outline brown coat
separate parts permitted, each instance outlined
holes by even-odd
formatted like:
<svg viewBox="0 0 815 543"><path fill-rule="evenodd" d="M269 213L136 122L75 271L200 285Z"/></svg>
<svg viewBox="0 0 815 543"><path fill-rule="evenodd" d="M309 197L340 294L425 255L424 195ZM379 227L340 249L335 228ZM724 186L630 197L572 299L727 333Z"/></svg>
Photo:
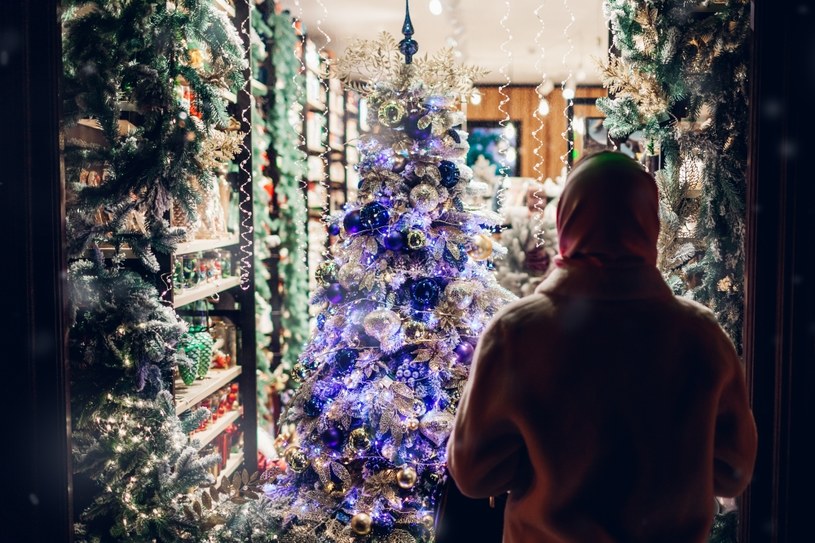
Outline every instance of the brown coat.
<svg viewBox="0 0 815 543"><path fill-rule="evenodd" d="M706 541L712 519L714 496L735 496L742 492L751 478L756 452L756 429L748 403L743 371L733 346L708 309L690 300L674 297L655 268L642 266L631 269L557 268L532 295L513 303L495 318L479 342L469 384L464 392L448 447L448 469L464 494L478 499L511 491L505 512L504 543L700 543Z"/></svg>

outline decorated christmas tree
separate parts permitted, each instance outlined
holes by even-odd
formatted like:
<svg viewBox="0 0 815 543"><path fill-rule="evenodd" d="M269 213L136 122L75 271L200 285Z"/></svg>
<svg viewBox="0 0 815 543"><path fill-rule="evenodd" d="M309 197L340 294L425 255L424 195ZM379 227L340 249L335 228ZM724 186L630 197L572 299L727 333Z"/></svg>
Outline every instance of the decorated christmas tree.
<svg viewBox="0 0 815 543"><path fill-rule="evenodd" d="M445 448L461 390L466 382L476 340L491 316L514 296L498 285L487 263L499 250L489 230L501 221L492 211L466 207L461 198L473 172L464 163L468 146L457 101L468 94L480 69L456 66L451 50L413 61L417 48L408 16L401 43L384 33L377 41L355 41L333 67L336 76L369 98L372 132L357 142L361 152L359 200L328 226L338 240L332 248L333 256L315 271L321 286L312 299L320 309L315 330L293 373L302 381L283 415L283 423L295 425L295 432L277 437L283 463L266 488L267 499L248 504L220 533L224 540L279 536L279 541L416 543L433 540L434 517L445 480Z"/></svg>

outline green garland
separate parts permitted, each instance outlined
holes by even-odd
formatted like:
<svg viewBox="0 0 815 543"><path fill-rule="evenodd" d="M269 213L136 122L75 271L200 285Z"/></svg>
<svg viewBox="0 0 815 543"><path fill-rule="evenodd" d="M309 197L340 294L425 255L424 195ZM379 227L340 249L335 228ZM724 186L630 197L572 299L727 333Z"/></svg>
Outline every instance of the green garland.
<svg viewBox="0 0 815 543"><path fill-rule="evenodd" d="M276 369L277 389L283 390L294 385L290 377L292 368L296 363L309 334L308 309L309 304L308 281L305 261L306 257L307 235L306 227L307 211L301 186L304 175L306 157L299 147L300 135L292 124L291 112L302 106L305 98L305 82L300 73L300 63L294 53L299 38L295 32L290 14L271 14L267 22L273 33L272 60L276 83L274 90L274 106L270 114L269 124L271 137L276 154L276 164L279 175L275 189L279 210L274 229L280 235L280 276L284 283L282 316L283 350L281 365Z"/></svg>
<svg viewBox="0 0 815 543"><path fill-rule="evenodd" d="M692 5L680 0L606 0L604 8L612 26L614 43L620 52L620 59L612 59L605 69L605 82L614 97L598 100L598 106L607 116L605 123L612 137L624 137L636 130L643 130L649 140L649 153L662 155L664 166L656 175L661 194L662 229L660 267L675 293L692 298L710 307L740 350L742 340L744 251L747 138L747 73L749 22L749 3L745 0L723 0Z"/></svg>
<svg viewBox="0 0 815 543"><path fill-rule="evenodd" d="M171 201L180 207L192 222L196 217L200 196L195 181L206 187L214 182L213 172L205 168L199 159L209 130L228 121L224 101L218 97L218 85L236 85L243 63L240 40L226 16L203 0L183 0L171 11L165 2L153 0L131 0L114 3L98 0L83 4L82 10L68 9L64 44L65 72L65 112L68 121L91 116L99 121L108 145L91 149L66 142L66 172L76 196L69 211L69 249L71 256L77 256L98 241L129 245L150 271L157 271L158 267L153 251L170 252L183 237L183 231L170 227L167 217ZM213 58L218 60L216 70L206 78L187 65L187 44L206 42ZM178 77L185 77L198 99L196 104L202 115L200 124L191 118L175 97L175 82ZM90 164L105 164L105 182L97 186L78 185L80 170ZM135 133L120 135L119 123L124 109L134 110L140 119ZM127 227L134 210L144 214L144 231ZM112 217L108 223L99 226L93 219L100 206Z"/></svg>
<svg viewBox="0 0 815 543"><path fill-rule="evenodd" d="M206 410L190 413L182 422L176 415L168 389L175 366L193 363L175 348L186 326L161 300L160 293L137 272L123 269L121 253L106 264L97 248L99 243L129 246L149 273L159 268L154 251L170 252L186 233L170 226L168 218L171 201L193 222L200 199L196 183L206 186L214 180L213 171L199 158L212 130L227 121L225 103L218 97L219 87L238 84L243 63L241 41L227 17L203 0L177 0L173 6L162 0L84 1L64 1L64 83L66 126L70 128L77 119L96 119L101 127L104 144L92 146L69 138L65 146L66 177L72 193L68 208L68 244L71 257L80 259L89 249L96 252L94 260L77 260L69 270L74 321L70 334L73 434L78 541L201 541L208 528L189 515L189 489L213 481L208 469L218 457L200 458L195 448L188 446L186 433L199 425ZM205 77L188 65L187 44L206 42L214 62ZM201 120L193 119L175 98L175 78L184 77L196 95ZM94 187L80 183L82 172L88 169L103 171L101 182ZM120 134L120 120L125 111L137 116L135 129ZM142 224L133 224L134 216L143 217ZM97 221L101 212L110 220Z"/></svg>
<svg viewBox="0 0 815 543"><path fill-rule="evenodd" d="M271 367L272 354L268 347L271 341L271 307L272 287L266 261L271 255L271 248L275 241L273 233L274 225L270 215L271 196L267 188L272 183L264 174L264 166L268 160L267 151L271 143L269 124L262 112L267 97L257 97L252 113L252 124L254 195L254 261L256 282L255 287L256 306L257 368L258 372L257 387L258 413L261 419L268 419L271 415L267 406L268 391L274 383ZM260 65L268 57L265 42L271 35L271 29L264 23L261 11L254 9L252 13L252 23L253 31L251 53L254 78L260 80Z"/></svg>
<svg viewBox="0 0 815 543"><path fill-rule="evenodd" d="M747 73L749 22L749 3L744 0L724 0L704 4L701 10L679 0L606 0L604 8L612 26L613 39L621 58L611 60L605 70L605 83L613 93L611 98L598 100L598 106L607 116L605 123L614 139L641 129L649 139L649 154L662 154L663 168L656 173L661 199L660 268L676 294L687 296L709 306L740 350L742 333L747 133ZM713 543L735 543L736 513L730 512L715 517L709 540Z"/></svg>

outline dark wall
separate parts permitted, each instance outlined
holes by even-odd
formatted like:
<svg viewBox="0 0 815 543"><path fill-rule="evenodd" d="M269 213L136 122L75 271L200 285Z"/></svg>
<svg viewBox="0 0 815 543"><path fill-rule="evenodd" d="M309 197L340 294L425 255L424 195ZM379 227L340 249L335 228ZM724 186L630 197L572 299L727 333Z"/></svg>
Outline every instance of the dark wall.
<svg viewBox="0 0 815 543"><path fill-rule="evenodd" d="M752 543L809 541L813 539L812 508L815 502L815 440L812 436L815 419L815 205L813 168L810 164L813 153L812 122L802 110L812 102L815 90L815 4L810 0L754 0L755 47L753 72L751 153L748 219L747 307L745 351L753 405L759 432L759 453L753 483L742 501L741 541Z"/></svg>
<svg viewBox="0 0 815 543"><path fill-rule="evenodd" d="M2 494L0 541L19 542L70 542L70 473L66 384L63 285L64 280L62 195L58 141L60 50L56 0L3 0L0 4L0 198L1 309L2 313L0 352L3 407L0 416L2 423L0 475Z"/></svg>

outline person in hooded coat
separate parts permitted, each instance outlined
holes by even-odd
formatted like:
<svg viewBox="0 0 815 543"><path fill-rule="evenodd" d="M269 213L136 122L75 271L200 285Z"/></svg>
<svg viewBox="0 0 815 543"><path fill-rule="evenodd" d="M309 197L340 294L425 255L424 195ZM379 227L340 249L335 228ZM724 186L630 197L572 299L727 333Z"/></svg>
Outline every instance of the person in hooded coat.
<svg viewBox="0 0 815 543"><path fill-rule="evenodd" d="M674 296L657 269L658 197L655 181L638 163L619 153L604 152L581 161L569 177L558 206L559 255L555 269L532 294L509 305L494 318L479 341L469 381L462 396L448 446L448 470L463 494L476 499L508 493L503 533L504 543L705 543L714 516L714 496L733 497L741 493L751 479L758 438L747 395L743 368L733 345L710 310L690 300Z"/></svg>

